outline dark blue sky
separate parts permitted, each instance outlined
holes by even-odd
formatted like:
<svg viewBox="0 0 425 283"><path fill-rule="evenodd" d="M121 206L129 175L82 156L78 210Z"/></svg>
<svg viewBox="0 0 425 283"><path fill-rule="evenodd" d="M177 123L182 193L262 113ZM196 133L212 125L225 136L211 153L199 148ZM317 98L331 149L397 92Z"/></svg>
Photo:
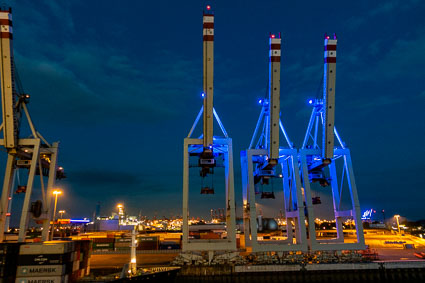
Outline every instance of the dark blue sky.
<svg viewBox="0 0 425 283"><path fill-rule="evenodd" d="M201 105L202 75L202 12L204 1L21 1L9 1L13 8L15 61L25 90L31 94L30 111L39 131L50 141L61 140L60 163L67 171L68 179L58 184L65 192L59 201L58 209L65 209L73 216L91 216L98 201L102 202L102 214L109 214L117 202L124 202L130 213L168 215L181 213L182 152L183 142ZM336 32L338 36L338 52L336 98L336 127L351 150L362 209L386 209L389 215L397 213L412 219L424 218L425 182L425 52L425 2L417 0L368 1L221 1L212 2L215 13L215 107L234 143L236 199L241 202L241 186L239 152L248 146L260 109L256 101L266 93L268 73L268 32L282 32L282 49L281 108L284 125L296 147L301 145L311 109L305 101L315 96L322 76L323 48L323 34ZM198 214L208 215L209 209L223 207L216 197L196 207ZM197 186L192 194L200 194Z"/></svg>

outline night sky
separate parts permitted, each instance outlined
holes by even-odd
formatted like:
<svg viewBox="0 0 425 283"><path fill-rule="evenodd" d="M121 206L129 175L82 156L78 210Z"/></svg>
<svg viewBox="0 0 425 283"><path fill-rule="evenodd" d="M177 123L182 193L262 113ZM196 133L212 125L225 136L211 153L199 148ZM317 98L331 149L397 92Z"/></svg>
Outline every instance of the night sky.
<svg viewBox="0 0 425 283"><path fill-rule="evenodd" d="M181 214L183 142L202 104L202 12L205 1L20 1L8 1L13 9L13 22L15 61L26 92L31 93L30 112L38 130L50 141L60 140L60 162L69 177L57 184L65 191L59 200L58 209L65 209L71 217L91 217L100 200L102 215L109 215L119 201L124 203L129 214L168 216ZM336 99L336 127L351 151L362 210L369 208L385 209L388 217L396 213L411 219L425 219L425 19L425 2L417 0L369 1L226 1L221 0L211 2L215 13L215 106L234 144L235 184L239 216L241 200L240 151L248 147L260 110L257 100L266 94L268 74L268 32L282 32L281 112L284 125L296 147L301 146L311 110L307 100L316 97L323 71L323 34L335 32L338 36ZM207 216L210 208L225 207L221 197L199 196L199 186L193 189L196 215ZM13 206L16 210L24 195L16 195ZM6 161L4 153L0 167L2 173Z"/></svg>

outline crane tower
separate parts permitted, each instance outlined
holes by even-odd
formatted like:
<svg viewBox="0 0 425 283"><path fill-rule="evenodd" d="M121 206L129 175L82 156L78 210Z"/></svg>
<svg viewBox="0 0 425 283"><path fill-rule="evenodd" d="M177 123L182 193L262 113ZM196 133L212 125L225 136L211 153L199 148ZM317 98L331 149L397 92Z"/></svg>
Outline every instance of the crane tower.
<svg viewBox="0 0 425 283"><path fill-rule="evenodd" d="M244 227L245 245L251 246L253 252L307 251L307 241L304 210L298 164L297 151L293 146L280 119L280 91L281 37L271 34L269 38L269 71L268 98L259 100L262 108L249 148L241 153ZM283 202L281 206L285 212L287 231L285 240L273 241L257 241L257 208L256 199L259 194L262 199L275 198L274 191L264 191L266 187L270 187L273 180L278 180L283 192ZM281 132L286 142L285 146L280 146L279 137Z"/></svg>
<svg viewBox="0 0 425 283"><path fill-rule="evenodd" d="M63 169L57 166L58 142L49 144L36 129L33 123L27 107L30 96L22 91L18 82L16 69L14 65L13 46L12 12L10 8L0 10L0 64L2 119L2 123L0 127L3 136L0 140L0 145L4 147L7 152L7 161L0 205L0 242L4 241L4 233L8 228L11 203L15 186L15 177L19 170L28 170L27 184L19 186L17 192L25 194L20 221L18 241L24 243L28 223L31 217L36 221L43 223L42 241L48 240L51 215L52 192L56 178L64 177ZM42 201L31 202L31 198L35 181L35 175L39 175L42 197ZM25 116L31 132L30 137L22 138L21 125Z"/></svg>
<svg viewBox="0 0 425 283"><path fill-rule="evenodd" d="M363 230L360 214L360 208L350 153L338 133L334 125L335 121L335 92L337 41L336 35L331 38L325 34L324 45L323 99L310 99L309 103L313 108L303 143L299 153L300 168L308 215L309 242L311 250L340 250L365 249ZM321 200L317 197L313 197L311 187L313 182L323 187L331 187L334 218L336 222L337 238L328 240L316 240L315 213L314 204L321 204ZM353 243L345 243L342 224L343 219L352 219L355 223L357 241ZM319 142L320 131L322 131L322 143ZM349 201L342 201L345 196ZM334 145L335 136L338 141Z"/></svg>
<svg viewBox="0 0 425 283"><path fill-rule="evenodd" d="M214 15L209 4L203 14L203 106L199 112L191 129L188 135L184 140L183 183L183 228L182 249L183 253L195 251L208 251L210 262L214 255L214 251L236 251L235 220L235 207L233 165L232 140L228 135L218 115L213 106L213 84L214 72L213 68L214 58ZM197 159L196 166L202 179L214 174L214 169L218 166L217 161L221 159L225 174L225 201L227 237L223 239L209 240L189 239L189 167L194 167L189 163L192 158ZM200 119L203 115L203 134L197 138L191 137ZM206 195L216 193L213 186L201 186L201 193ZM219 136L213 136L213 127L214 117L217 122L223 135Z"/></svg>

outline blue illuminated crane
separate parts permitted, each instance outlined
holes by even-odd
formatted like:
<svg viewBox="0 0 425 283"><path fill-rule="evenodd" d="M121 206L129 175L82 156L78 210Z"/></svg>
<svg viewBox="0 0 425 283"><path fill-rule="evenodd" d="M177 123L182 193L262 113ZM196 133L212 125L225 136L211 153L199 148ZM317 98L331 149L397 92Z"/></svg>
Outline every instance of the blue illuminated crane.
<svg viewBox="0 0 425 283"><path fill-rule="evenodd" d="M281 37L271 34L269 38L269 77L268 98L259 100L262 109L248 150L241 152L244 227L245 245L251 246L253 252L307 251L307 242L304 209L297 155L297 151L290 140L280 119L280 79ZM278 210L284 209L286 221L286 239L277 241L257 241L257 212L256 195L261 195L261 199L275 198L274 191L270 188L274 180L278 180L283 192L283 202ZM281 132L286 141L285 146L280 146L279 137ZM292 231L295 230L295 239Z"/></svg>
<svg viewBox="0 0 425 283"><path fill-rule="evenodd" d="M336 55L337 39L335 35L332 39L325 35L324 46L324 64L323 99L310 99L309 103L313 108L303 143L299 153L300 168L308 215L309 242L311 250L340 250L361 249L365 248L362 224L360 214L360 208L351 159L350 152L340 137L334 125L335 119L335 89L336 67ZM319 197L312 197L311 188L311 183L317 183L322 187L331 186L334 218L336 222L337 238L328 240L317 240L315 226L315 210L313 205L322 203ZM343 224L343 219L355 221L357 243L344 243ZM349 199L349 203L343 202L344 197ZM318 141L321 130L322 142ZM338 141L335 145L335 136Z"/></svg>
<svg viewBox="0 0 425 283"><path fill-rule="evenodd" d="M212 260L215 251L236 251L235 218L235 207L234 184L233 163L232 140L228 135L218 115L213 106L213 88L214 38L214 15L209 4L203 16L203 106L199 112L191 129L188 135L184 140L183 183L183 228L182 249L183 253L195 251L208 251L209 261ZM218 166L217 161L221 162L220 166L224 166L225 178L225 202L227 235L226 239L205 240L193 239L189 239L189 170L191 166L189 162L191 158L197 159L196 167L199 168L200 176L202 180L214 174L214 169ZM202 115L203 119L203 134L197 138L193 138L192 135ZM201 194L215 194L214 184L206 186L202 182ZM213 127L214 117L217 122L222 132L222 136L213 136Z"/></svg>

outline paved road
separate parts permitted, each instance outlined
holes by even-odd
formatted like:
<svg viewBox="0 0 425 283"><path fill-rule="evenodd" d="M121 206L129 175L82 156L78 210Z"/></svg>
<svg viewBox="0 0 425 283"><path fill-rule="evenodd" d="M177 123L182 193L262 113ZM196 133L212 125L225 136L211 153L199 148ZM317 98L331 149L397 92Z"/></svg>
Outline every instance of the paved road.
<svg viewBox="0 0 425 283"><path fill-rule="evenodd" d="M91 269L102 268L122 268L122 266L130 261L130 254L106 254L102 255L91 255ZM166 265L170 263L178 254L137 254L137 264L141 266L155 266Z"/></svg>

